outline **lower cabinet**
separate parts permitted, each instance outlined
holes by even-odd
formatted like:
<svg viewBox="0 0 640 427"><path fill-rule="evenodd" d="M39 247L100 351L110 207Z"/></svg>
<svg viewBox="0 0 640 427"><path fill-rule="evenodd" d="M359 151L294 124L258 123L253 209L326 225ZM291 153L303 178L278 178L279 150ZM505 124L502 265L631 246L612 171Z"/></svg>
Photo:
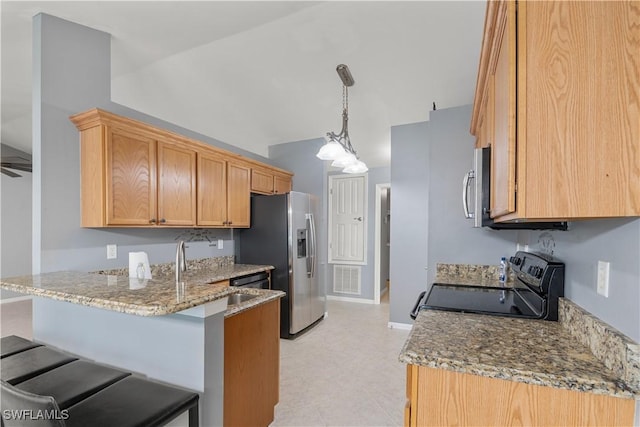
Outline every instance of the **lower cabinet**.
<svg viewBox="0 0 640 427"><path fill-rule="evenodd" d="M405 407L405 426L481 425L486 426L510 425L545 426L585 425L596 426L632 426L634 421L635 400L528 384L524 383L413 365L407 365L407 403Z"/></svg>
<svg viewBox="0 0 640 427"><path fill-rule="evenodd" d="M268 426L274 420L274 409L279 400L279 343L280 301L277 299L225 318L224 337L224 426Z"/></svg>

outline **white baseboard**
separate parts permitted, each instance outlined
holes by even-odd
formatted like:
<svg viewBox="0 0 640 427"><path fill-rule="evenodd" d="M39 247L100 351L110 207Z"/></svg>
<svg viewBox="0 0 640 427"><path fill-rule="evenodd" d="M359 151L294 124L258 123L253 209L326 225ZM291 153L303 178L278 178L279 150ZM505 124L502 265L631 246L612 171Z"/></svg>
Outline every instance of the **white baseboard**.
<svg viewBox="0 0 640 427"><path fill-rule="evenodd" d="M367 304L375 304L374 300L370 299L365 299L349 297L344 297L332 295L327 295L326 297L328 301L329 300L348 302L362 303Z"/></svg>
<svg viewBox="0 0 640 427"><path fill-rule="evenodd" d="M411 330L413 325L411 324L400 323L392 322L388 322L388 328L393 329L407 330Z"/></svg>
<svg viewBox="0 0 640 427"><path fill-rule="evenodd" d="M385 295L389 290L389 287L386 287L382 289L380 295L381 297Z"/></svg>
<svg viewBox="0 0 640 427"><path fill-rule="evenodd" d="M2 299L0 300L0 304L12 303L17 302L29 300L32 300L32 296L21 296L17 297L13 297Z"/></svg>

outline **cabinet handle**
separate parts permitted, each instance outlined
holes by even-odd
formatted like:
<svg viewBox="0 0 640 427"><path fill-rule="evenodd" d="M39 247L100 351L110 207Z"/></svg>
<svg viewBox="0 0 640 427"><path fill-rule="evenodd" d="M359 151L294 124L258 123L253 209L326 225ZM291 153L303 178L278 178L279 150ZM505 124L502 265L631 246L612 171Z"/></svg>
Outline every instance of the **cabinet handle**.
<svg viewBox="0 0 640 427"><path fill-rule="evenodd" d="M154 218L153 218L149 220L149 223L153 224L156 223L156 219Z"/></svg>
<svg viewBox="0 0 640 427"><path fill-rule="evenodd" d="M221 224L226 225L228 224L228 221L224 220L226 221L222 221L224 222Z"/></svg>
<svg viewBox="0 0 640 427"><path fill-rule="evenodd" d="M232 221L228 221L227 224L230 225L232 224Z"/></svg>
<svg viewBox="0 0 640 427"><path fill-rule="evenodd" d="M166 223L166 219L162 218L160 221L160 223Z"/></svg>

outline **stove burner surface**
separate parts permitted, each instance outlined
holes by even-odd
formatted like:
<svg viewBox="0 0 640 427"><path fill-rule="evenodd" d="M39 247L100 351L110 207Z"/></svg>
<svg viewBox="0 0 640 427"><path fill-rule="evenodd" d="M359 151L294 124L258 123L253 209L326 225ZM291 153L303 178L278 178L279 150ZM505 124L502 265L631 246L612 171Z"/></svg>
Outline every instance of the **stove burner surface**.
<svg viewBox="0 0 640 427"><path fill-rule="evenodd" d="M419 308L474 313L533 318L539 318L540 314L531 309L514 289L476 286L439 284L435 283Z"/></svg>

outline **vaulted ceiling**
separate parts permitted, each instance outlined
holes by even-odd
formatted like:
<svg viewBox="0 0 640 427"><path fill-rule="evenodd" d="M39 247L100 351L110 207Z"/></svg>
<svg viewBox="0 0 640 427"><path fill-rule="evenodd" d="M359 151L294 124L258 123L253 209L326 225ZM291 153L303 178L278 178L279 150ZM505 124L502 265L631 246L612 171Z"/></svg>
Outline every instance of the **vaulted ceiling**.
<svg viewBox="0 0 640 427"><path fill-rule="evenodd" d="M439 109L467 104L473 101L485 6L485 1L340 1L318 2L294 1L163 1L45 2L1 1L2 142L30 152L31 138L31 23L33 15L43 12L112 34L112 101L265 156L269 145L321 137L327 132L341 130L342 84L334 68L341 63L348 64L356 84L349 89L349 133L359 156L371 167L389 165L391 126L427 120L434 101Z"/></svg>

